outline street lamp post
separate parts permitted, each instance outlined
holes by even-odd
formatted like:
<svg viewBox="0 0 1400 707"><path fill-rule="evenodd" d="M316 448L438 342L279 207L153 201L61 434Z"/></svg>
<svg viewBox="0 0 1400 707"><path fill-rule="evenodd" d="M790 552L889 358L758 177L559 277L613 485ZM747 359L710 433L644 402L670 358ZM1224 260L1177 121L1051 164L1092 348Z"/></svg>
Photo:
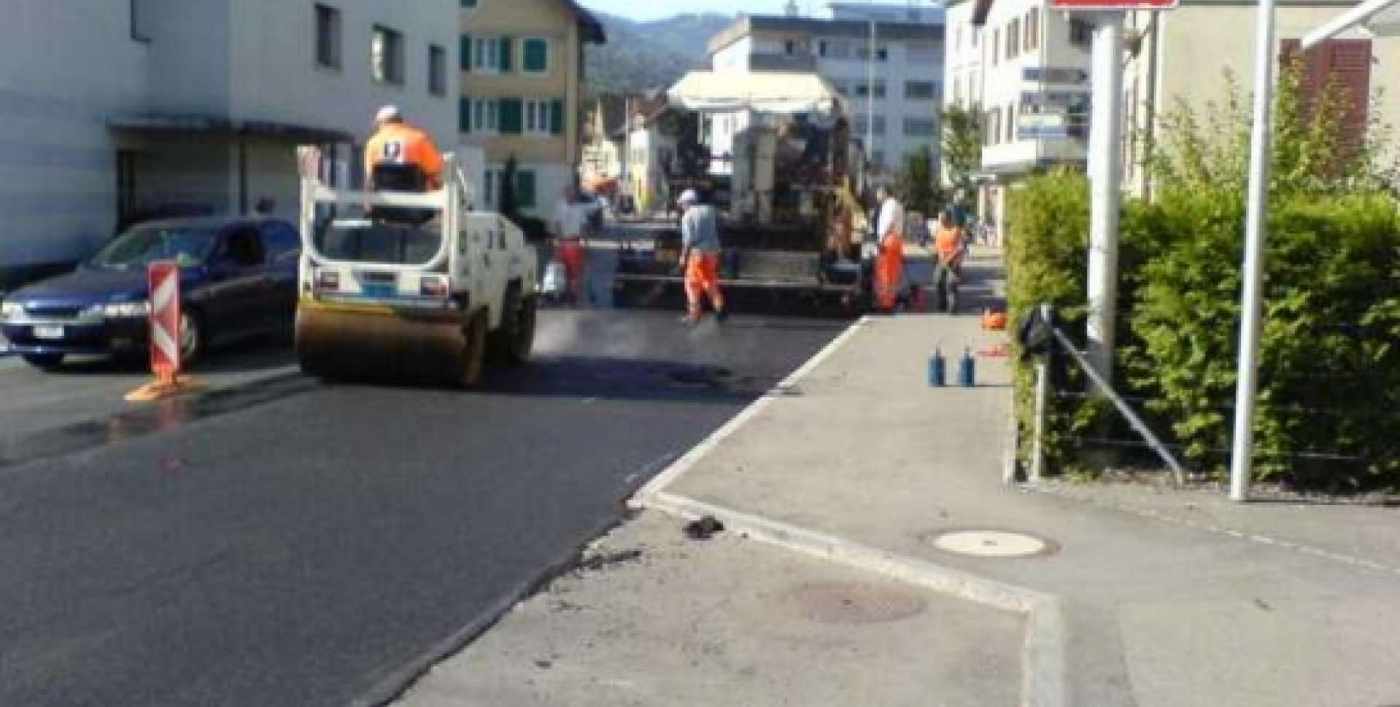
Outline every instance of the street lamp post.
<svg viewBox="0 0 1400 707"><path fill-rule="evenodd" d="M1123 78L1122 37L1125 14L1120 11L1095 13L1092 47L1092 118L1090 126L1089 167L1092 193L1090 246L1087 291L1089 309L1087 325L1088 358L1104 381L1112 382L1117 299L1118 253L1121 194L1121 98Z"/></svg>

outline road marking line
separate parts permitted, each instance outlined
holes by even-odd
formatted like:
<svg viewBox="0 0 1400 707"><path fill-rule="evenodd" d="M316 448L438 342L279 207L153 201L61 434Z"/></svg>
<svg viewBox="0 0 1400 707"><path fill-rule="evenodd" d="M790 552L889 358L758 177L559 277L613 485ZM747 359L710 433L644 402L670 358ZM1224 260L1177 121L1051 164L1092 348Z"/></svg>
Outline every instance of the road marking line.
<svg viewBox="0 0 1400 707"><path fill-rule="evenodd" d="M803 378L808 375L839 349L871 320L866 315L855 322L795 371L771 388L641 488L628 502L629 508L645 508L645 500L677 480L692 468L712 450L765 409L776 398L781 397L789 391Z"/></svg>

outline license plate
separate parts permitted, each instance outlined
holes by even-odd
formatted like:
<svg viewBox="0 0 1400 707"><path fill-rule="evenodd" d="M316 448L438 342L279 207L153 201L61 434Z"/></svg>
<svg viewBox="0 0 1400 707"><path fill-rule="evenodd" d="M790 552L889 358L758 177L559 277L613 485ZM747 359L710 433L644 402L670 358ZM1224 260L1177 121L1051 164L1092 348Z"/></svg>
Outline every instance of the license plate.
<svg viewBox="0 0 1400 707"><path fill-rule="evenodd" d="M33 329L33 336L38 339L42 339L51 340L64 338L64 327L60 326L35 326Z"/></svg>
<svg viewBox="0 0 1400 707"><path fill-rule="evenodd" d="M364 296L379 299L392 298L397 295L397 289L396 285L390 284L376 284L366 283L361 285L361 290Z"/></svg>

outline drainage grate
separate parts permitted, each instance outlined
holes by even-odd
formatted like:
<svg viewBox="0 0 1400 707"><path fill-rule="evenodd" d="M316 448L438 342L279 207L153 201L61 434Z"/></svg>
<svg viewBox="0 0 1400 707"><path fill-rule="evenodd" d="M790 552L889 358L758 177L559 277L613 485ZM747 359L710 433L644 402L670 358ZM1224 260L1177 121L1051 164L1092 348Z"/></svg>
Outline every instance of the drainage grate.
<svg viewBox="0 0 1400 707"><path fill-rule="evenodd" d="M796 604L803 615L811 621L829 624L862 624L897 621L921 613L926 607L925 599L917 594L893 588L859 583L823 583L802 585L785 595L785 599Z"/></svg>
<svg viewBox="0 0 1400 707"><path fill-rule="evenodd" d="M1058 547L1050 541L1024 533L995 530L958 530L927 535L926 540L940 550L959 555L996 558L1013 558L1028 557L1053 553Z"/></svg>

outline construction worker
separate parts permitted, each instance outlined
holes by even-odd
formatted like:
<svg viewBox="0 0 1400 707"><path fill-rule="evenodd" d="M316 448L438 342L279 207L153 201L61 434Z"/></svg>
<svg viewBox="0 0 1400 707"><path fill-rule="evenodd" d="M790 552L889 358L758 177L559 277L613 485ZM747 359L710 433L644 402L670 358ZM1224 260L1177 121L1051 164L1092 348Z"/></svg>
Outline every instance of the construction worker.
<svg viewBox="0 0 1400 707"><path fill-rule="evenodd" d="M904 209L887 185L881 185L876 192L879 209L876 236L879 251L874 268L874 292L876 309L888 312L893 311L898 303L904 268L903 245Z"/></svg>
<svg viewBox="0 0 1400 707"><path fill-rule="evenodd" d="M935 295L938 299L935 303L937 307L951 313L956 310L957 287L961 264L966 251L966 240L963 228L958 225L951 209L945 209L940 215L939 225L935 238L935 250L936 260L934 280Z"/></svg>
<svg viewBox="0 0 1400 707"><path fill-rule="evenodd" d="M556 205L552 226L556 237L556 255L565 267L568 294L572 302L577 304L583 300L586 280L585 273L587 247L586 235L593 212L598 209L597 204L582 201L578 188L572 183L563 190L560 201Z"/></svg>
<svg viewBox="0 0 1400 707"><path fill-rule="evenodd" d="M679 261L685 269L685 288L688 304L688 311L682 321L688 324L695 324L701 319L703 308L703 299L707 294L718 321L726 319L725 302L719 284L719 261L721 250L719 238L716 212L712 206L701 204L698 193L693 189L687 189L676 202L682 213L681 219L682 248Z"/></svg>
<svg viewBox="0 0 1400 707"><path fill-rule="evenodd" d="M430 136L424 131L405 122L398 106L386 105L377 112L375 119L375 132L365 146L365 170L367 191L375 190L374 178L375 166L382 164L409 164L417 166L426 177L428 190L440 189L442 182L443 160L441 154Z"/></svg>

